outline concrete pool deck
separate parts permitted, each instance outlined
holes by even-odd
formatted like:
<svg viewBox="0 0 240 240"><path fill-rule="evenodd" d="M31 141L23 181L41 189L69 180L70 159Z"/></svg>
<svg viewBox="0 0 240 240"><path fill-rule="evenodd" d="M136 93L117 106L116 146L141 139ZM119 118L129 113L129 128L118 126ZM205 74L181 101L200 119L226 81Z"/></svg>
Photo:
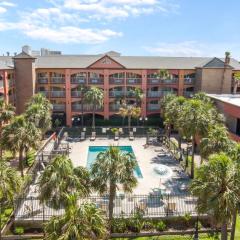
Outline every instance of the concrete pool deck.
<svg viewBox="0 0 240 240"><path fill-rule="evenodd" d="M112 140L114 139L100 138L96 138L95 142L88 139L84 141L79 141L76 139L72 139L69 143L71 148L71 152L69 156L73 163L75 167L80 166L86 167L87 165L88 150L89 146L107 146L111 145L122 146L130 146L132 147L143 176L143 178L138 178L138 186L133 190L133 194L148 194L156 191L161 189L170 194L176 194L187 193L183 186L188 184L190 180L184 173L178 162L170 156L158 156L159 152L155 151L161 147L155 146L149 146L146 148L144 147L146 143L146 138L135 138L132 142L127 138L122 138L117 141ZM167 179L162 177L154 171L154 167L155 167L161 164L166 165L171 169L172 175Z"/></svg>

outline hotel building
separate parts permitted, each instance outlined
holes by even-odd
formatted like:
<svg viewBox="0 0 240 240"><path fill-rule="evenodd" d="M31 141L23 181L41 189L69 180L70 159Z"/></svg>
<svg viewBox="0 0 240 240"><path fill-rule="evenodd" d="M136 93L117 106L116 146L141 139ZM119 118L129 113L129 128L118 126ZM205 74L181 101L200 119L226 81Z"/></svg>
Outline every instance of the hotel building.
<svg viewBox="0 0 240 240"><path fill-rule="evenodd" d="M143 92L143 98L141 104L143 118L160 114L160 98L169 93L174 93L188 97L192 95L194 92L201 91L212 94L230 94L233 90L233 77L236 72L240 72L240 65L238 61L234 59L229 59L197 57L165 57L131 56L122 56L116 52L109 52L105 54L97 55L64 55L38 56L34 57L25 52L23 52L13 57L7 56L0 57L0 97L15 105L18 114L23 113L26 103L33 94L40 92L46 96L50 100L53 105L53 115L63 116L68 126L72 126L72 118L81 115L81 101L84 101L79 90L79 86L95 86L104 89L104 104L102 108L97 109L97 114L105 119L114 118L120 108L119 99L125 98L128 104L132 104L136 101L133 91L136 88L141 88ZM161 69L168 70L169 77L161 78L158 73ZM84 115L91 113L91 107L84 102Z"/></svg>

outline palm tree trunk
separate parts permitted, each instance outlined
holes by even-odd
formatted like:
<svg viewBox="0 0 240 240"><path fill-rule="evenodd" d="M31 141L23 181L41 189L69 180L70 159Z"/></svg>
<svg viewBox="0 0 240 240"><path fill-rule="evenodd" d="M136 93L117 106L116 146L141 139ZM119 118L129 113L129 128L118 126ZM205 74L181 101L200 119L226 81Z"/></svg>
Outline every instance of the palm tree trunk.
<svg viewBox="0 0 240 240"><path fill-rule="evenodd" d="M182 138L180 134L179 135L178 142L178 147L180 151L181 149Z"/></svg>
<svg viewBox="0 0 240 240"><path fill-rule="evenodd" d="M128 127L130 133L131 123L131 115L128 115Z"/></svg>
<svg viewBox="0 0 240 240"><path fill-rule="evenodd" d="M238 86L237 82L234 82L233 94L236 94L237 90L237 86Z"/></svg>
<svg viewBox="0 0 240 240"><path fill-rule="evenodd" d="M0 139L2 139L2 124L0 121ZM2 159L3 155L3 151L1 147L1 144L0 147L0 159Z"/></svg>
<svg viewBox="0 0 240 240"><path fill-rule="evenodd" d="M228 223L224 222L221 227L221 240L227 240L228 236L227 229L227 224Z"/></svg>
<svg viewBox="0 0 240 240"><path fill-rule="evenodd" d="M93 105L93 114L92 127L94 131L95 129L95 105Z"/></svg>
<svg viewBox="0 0 240 240"><path fill-rule="evenodd" d="M83 114L84 110L83 109L83 95L82 93L81 106L81 125L82 129L84 125L83 122L84 121Z"/></svg>
<svg viewBox="0 0 240 240"><path fill-rule="evenodd" d="M23 155L24 147L20 147L19 152L19 168L21 172L21 176L23 179L24 175L24 171L23 173L24 166L23 161Z"/></svg>
<svg viewBox="0 0 240 240"><path fill-rule="evenodd" d="M194 159L195 145L195 139L193 135L192 137L192 153L191 168L191 177L193 180L194 176Z"/></svg>
<svg viewBox="0 0 240 240"><path fill-rule="evenodd" d="M237 210L235 211L234 211L232 219L231 234L230 240L234 240L235 238L235 232L236 226L237 216L238 210Z"/></svg>
<svg viewBox="0 0 240 240"><path fill-rule="evenodd" d="M109 218L110 224L111 226L111 222L113 218L113 212L114 204L114 200L116 193L116 185L114 183L110 183L110 187L109 198Z"/></svg>

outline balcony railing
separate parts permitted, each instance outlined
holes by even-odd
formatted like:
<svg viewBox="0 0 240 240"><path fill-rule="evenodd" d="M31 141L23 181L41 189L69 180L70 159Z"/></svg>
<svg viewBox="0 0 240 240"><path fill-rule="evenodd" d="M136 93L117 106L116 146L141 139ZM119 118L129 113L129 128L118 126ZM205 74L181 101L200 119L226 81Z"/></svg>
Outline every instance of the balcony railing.
<svg viewBox="0 0 240 240"><path fill-rule="evenodd" d="M58 84L64 84L65 82L65 78L63 77L52 77L51 79L51 83Z"/></svg>
<svg viewBox="0 0 240 240"><path fill-rule="evenodd" d="M134 97L135 97L135 95L134 91L127 91L126 94L126 96L131 98Z"/></svg>
<svg viewBox="0 0 240 240"><path fill-rule="evenodd" d="M38 77L38 83L41 84L47 84L48 82L48 77Z"/></svg>
<svg viewBox="0 0 240 240"><path fill-rule="evenodd" d="M121 84L119 85L124 84L124 78L118 78L110 77L109 80L110 84Z"/></svg>
<svg viewBox="0 0 240 240"><path fill-rule="evenodd" d="M147 109L149 111L159 111L160 109L160 104L148 104Z"/></svg>
<svg viewBox="0 0 240 240"><path fill-rule="evenodd" d="M103 84L104 82L103 78L90 78L89 80L89 84Z"/></svg>
<svg viewBox="0 0 240 240"><path fill-rule="evenodd" d="M49 97L49 92L47 91L40 91L38 92L46 97Z"/></svg>
<svg viewBox="0 0 240 240"><path fill-rule="evenodd" d="M65 111L65 107L66 109L65 105L66 104L53 104L53 111Z"/></svg>
<svg viewBox="0 0 240 240"><path fill-rule="evenodd" d="M148 78L148 84L154 84L152 85L157 84L176 84L178 82L178 78L167 79L153 78Z"/></svg>
<svg viewBox="0 0 240 240"><path fill-rule="evenodd" d="M155 98L160 97L162 96L162 92L160 91L148 91L147 96L151 98Z"/></svg>
<svg viewBox="0 0 240 240"><path fill-rule="evenodd" d="M93 111L93 107L90 105L84 104L83 107L83 111L86 112L91 112ZM72 106L72 110L75 111L82 111L82 105L80 104L73 104ZM102 106L100 109L98 106L95 110L97 111L95 112L102 112L103 110Z"/></svg>
<svg viewBox="0 0 240 240"><path fill-rule="evenodd" d="M194 78L185 78L184 80L184 84L194 84L195 80Z"/></svg>
<svg viewBox="0 0 240 240"><path fill-rule="evenodd" d="M171 79L162 79L162 83L165 84L176 84L178 82L178 78L173 78Z"/></svg>
<svg viewBox="0 0 240 240"><path fill-rule="evenodd" d="M55 97L57 98L60 97L58 98L65 97L65 91L51 91L51 97Z"/></svg>
<svg viewBox="0 0 240 240"><path fill-rule="evenodd" d="M71 83L74 84L86 84L86 78L82 77L71 77Z"/></svg>
<svg viewBox="0 0 240 240"><path fill-rule="evenodd" d="M128 85L135 84L141 84L142 80L141 78L127 78L127 83Z"/></svg>
<svg viewBox="0 0 240 240"><path fill-rule="evenodd" d="M71 94L72 97L78 97L76 98L82 97L82 92L80 91L72 91Z"/></svg>
<svg viewBox="0 0 240 240"><path fill-rule="evenodd" d="M109 97L123 97L125 95L124 92L125 91L109 91Z"/></svg>
<svg viewBox="0 0 240 240"><path fill-rule="evenodd" d="M109 106L109 110L112 112L118 112L121 106L116 104L110 104Z"/></svg>
<svg viewBox="0 0 240 240"><path fill-rule="evenodd" d="M162 91L162 96L165 96L171 94L176 94L178 92L174 91Z"/></svg>
<svg viewBox="0 0 240 240"><path fill-rule="evenodd" d="M189 98L193 96L194 92L192 91L184 91L183 95L186 97L190 97Z"/></svg>

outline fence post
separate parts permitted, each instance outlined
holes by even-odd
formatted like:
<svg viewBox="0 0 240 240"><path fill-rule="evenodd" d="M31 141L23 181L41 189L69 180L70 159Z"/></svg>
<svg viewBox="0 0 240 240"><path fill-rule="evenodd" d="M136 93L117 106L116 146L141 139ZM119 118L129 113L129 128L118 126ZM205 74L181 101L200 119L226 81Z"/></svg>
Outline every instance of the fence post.
<svg viewBox="0 0 240 240"><path fill-rule="evenodd" d="M198 227L198 217L197 215L197 220L195 226L195 231L193 240L199 240Z"/></svg>
<svg viewBox="0 0 240 240"><path fill-rule="evenodd" d="M167 214L166 214L168 218L169 212L169 194L167 194Z"/></svg>
<svg viewBox="0 0 240 240"><path fill-rule="evenodd" d="M2 214L1 216L2 212L2 204L0 201L0 240L2 240Z"/></svg>
<svg viewBox="0 0 240 240"><path fill-rule="evenodd" d="M42 205L43 203L43 233L45 239L44 223L45 219L45 201L43 201Z"/></svg>

